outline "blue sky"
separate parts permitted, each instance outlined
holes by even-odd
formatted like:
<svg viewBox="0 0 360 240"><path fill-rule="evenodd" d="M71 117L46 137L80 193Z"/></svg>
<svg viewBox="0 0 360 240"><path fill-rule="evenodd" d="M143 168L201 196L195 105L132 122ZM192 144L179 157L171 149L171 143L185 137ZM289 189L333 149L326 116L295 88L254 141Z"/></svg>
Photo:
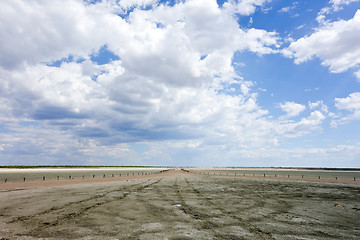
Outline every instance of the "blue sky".
<svg viewBox="0 0 360 240"><path fill-rule="evenodd" d="M360 167L360 0L287 1L283 0L195 0L173 1L145 0L105 0L101 1L75 0L64 1L22 0L4 0L0 4L0 165L150 165L173 166L220 166L343 167Z"/></svg>

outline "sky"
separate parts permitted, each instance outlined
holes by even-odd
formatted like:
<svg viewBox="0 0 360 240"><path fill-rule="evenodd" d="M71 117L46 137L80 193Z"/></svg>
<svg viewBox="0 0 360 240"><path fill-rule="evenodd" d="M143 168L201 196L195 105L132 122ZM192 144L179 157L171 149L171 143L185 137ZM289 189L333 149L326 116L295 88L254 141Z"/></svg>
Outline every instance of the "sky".
<svg viewBox="0 0 360 240"><path fill-rule="evenodd" d="M110 0L1 0L0 5L0 165L104 165L273 167L329 167L360 168L360 0L305 0L299 1L277 0Z"/></svg>

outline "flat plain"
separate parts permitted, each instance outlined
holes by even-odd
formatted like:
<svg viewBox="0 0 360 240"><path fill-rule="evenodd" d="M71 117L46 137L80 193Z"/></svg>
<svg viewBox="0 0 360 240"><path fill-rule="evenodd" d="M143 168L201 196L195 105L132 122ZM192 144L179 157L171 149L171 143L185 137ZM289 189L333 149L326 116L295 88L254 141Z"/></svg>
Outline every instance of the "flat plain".
<svg viewBox="0 0 360 240"><path fill-rule="evenodd" d="M165 172L143 176L133 176L93 180L43 181L9 184L11 183L0 183L0 239L171 239L175 240L186 239L359 239L360 233L360 186L358 182L350 183L336 183L248 177L204 174L195 173L174 169Z"/></svg>

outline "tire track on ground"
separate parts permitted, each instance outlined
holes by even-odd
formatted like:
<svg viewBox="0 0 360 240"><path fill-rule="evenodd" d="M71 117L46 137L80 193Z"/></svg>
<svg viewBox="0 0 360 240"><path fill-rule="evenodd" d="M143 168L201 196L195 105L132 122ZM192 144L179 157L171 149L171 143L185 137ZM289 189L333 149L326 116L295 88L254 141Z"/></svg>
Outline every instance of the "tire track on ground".
<svg viewBox="0 0 360 240"><path fill-rule="evenodd" d="M263 231L259 228L251 225L251 224L240 217L231 213L219 205L215 203L205 196L197 189L185 178L185 180L187 184L193 192L197 194L198 197L202 199L209 205L218 210L223 214L237 220L241 227L245 229L256 236L261 239L276 239L271 236L271 233L265 232Z"/></svg>
<svg viewBox="0 0 360 240"><path fill-rule="evenodd" d="M139 202L144 205L148 212L158 218L160 218L163 220L164 215L163 214L165 208L162 206L160 207L153 203L152 204L153 199L146 196L141 192L137 192L136 199ZM157 184L155 184L151 187L153 187L152 191L156 192L156 198L161 199L162 202L169 202L175 200L171 198L170 199L167 189L168 189L168 185L162 186L162 188ZM163 188L166 188L165 193ZM150 194L154 195L154 192ZM153 200L156 201L156 200L157 199Z"/></svg>
<svg viewBox="0 0 360 240"><path fill-rule="evenodd" d="M100 199L112 193L129 190L132 187L142 184L142 183L135 183L135 184L128 186L127 186L113 190L107 191L101 194L97 194L89 198L84 199L67 203L61 206L53 207L35 214L27 216L23 216L15 217L7 223L23 222L28 221L37 217L39 217L43 215L49 214L77 205L81 204L98 199ZM150 179L145 182L142 182L145 183L151 181Z"/></svg>
<svg viewBox="0 0 360 240"><path fill-rule="evenodd" d="M219 234L215 229L216 226L210 221L208 220L212 218L213 217L203 212L201 212L197 210L192 206L186 203L184 196L182 195L176 178L176 180L173 186L175 192L178 200L181 206L180 205L180 210L188 216L191 217L194 221L193 225L195 226L197 230L202 231L208 232L209 233L213 236L212 239L226 239L224 238L219 236Z"/></svg>
<svg viewBox="0 0 360 240"><path fill-rule="evenodd" d="M160 223L162 227L158 227L161 229L168 229L172 227L171 220L172 222L172 217L176 215L175 208L172 208L175 200L170 192L171 186L167 183L164 185L156 184L152 185L152 189L149 189L150 192L143 191L141 192L139 191L135 196L137 202L143 205L146 210L143 214L144 219L150 218L152 223ZM156 229L147 229L141 228L141 224L140 227L132 233L132 238L137 239L141 239L141 235L150 233L153 234L162 230ZM149 222L145 220L142 224L149 224Z"/></svg>
<svg viewBox="0 0 360 240"><path fill-rule="evenodd" d="M41 236L45 233L47 228L51 228L69 220L74 220L79 217L83 215L90 210L112 202L121 200L127 197L133 192L140 191L145 188L160 182L163 179L161 178L157 180L147 184L146 183L153 180L149 180L144 183L137 183L130 186L124 187L106 192L100 195L96 195L92 197L82 200L66 204L61 207L52 208L32 216L19 217L12 220L13 223L17 222L21 222L22 224L26 224L29 222L37 222L37 226L32 229L26 233L20 235L27 236ZM111 194L118 193L123 192L120 196L108 196ZM47 218L54 218L44 221L44 220L45 216Z"/></svg>
<svg viewBox="0 0 360 240"><path fill-rule="evenodd" d="M188 215L194 219L202 219L210 217L208 216L210 215L200 213L193 208L188 205L185 201L179 189L179 187L177 183L177 178L174 184L174 186L175 192L179 201L181 206L180 208L184 213Z"/></svg>

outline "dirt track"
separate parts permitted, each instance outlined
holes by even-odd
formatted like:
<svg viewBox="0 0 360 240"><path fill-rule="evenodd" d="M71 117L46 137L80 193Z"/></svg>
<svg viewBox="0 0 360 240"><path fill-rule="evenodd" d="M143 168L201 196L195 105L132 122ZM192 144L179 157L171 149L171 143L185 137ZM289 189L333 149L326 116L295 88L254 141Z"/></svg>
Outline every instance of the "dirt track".
<svg viewBox="0 0 360 240"><path fill-rule="evenodd" d="M21 186L26 190L4 189L0 194L0 239L53 239L358 239L360 228L358 222L360 211L356 206L360 206L360 186L352 185L274 180L196 175L176 170L154 175L124 178L99 183L83 181L71 186L67 180L61 186L55 185L39 186Z"/></svg>

